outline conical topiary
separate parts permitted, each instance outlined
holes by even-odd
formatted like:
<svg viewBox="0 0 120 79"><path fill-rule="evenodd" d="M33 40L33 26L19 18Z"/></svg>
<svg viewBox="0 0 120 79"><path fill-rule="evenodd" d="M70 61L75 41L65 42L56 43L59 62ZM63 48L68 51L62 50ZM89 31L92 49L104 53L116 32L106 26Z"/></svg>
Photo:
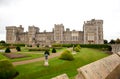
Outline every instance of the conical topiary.
<svg viewBox="0 0 120 79"><path fill-rule="evenodd" d="M9 46L7 49L6 47L5 53L10 53L11 52Z"/></svg>
<svg viewBox="0 0 120 79"><path fill-rule="evenodd" d="M56 49L54 47L52 50L52 53L56 53Z"/></svg>

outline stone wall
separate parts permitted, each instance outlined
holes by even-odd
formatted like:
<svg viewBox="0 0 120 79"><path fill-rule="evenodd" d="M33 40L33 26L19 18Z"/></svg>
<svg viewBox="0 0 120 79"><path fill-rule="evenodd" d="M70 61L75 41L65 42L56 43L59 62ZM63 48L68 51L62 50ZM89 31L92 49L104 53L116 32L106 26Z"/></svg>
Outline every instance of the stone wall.
<svg viewBox="0 0 120 79"><path fill-rule="evenodd" d="M57 76L53 78L50 79L69 79L67 75L66 74L62 74L62 75Z"/></svg>
<svg viewBox="0 0 120 79"><path fill-rule="evenodd" d="M120 44L115 44L111 45L112 49L113 54L114 53L118 53L120 50Z"/></svg>
<svg viewBox="0 0 120 79"><path fill-rule="evenodd" d="M114 69L106 78L107 79L120 79L120 63L119 66Z"/></svg>
<svg viewBox="0 0 120 79"><path fill-rule="evenodd" d="M118 70L120 67L119 68L120 62L120 57L116 54L112 54L114 55L110 55L110 56L99 60L89 64L78 69L78 76L77 74L76 79L110 79L110 77L108 76L112 76L112 78L111 79L119 79L119 78L120 75L117 74L119 74L117 70L116 72L116 68ZM118 77L116 78L115 78L114 74L118 75Z"/></svg>

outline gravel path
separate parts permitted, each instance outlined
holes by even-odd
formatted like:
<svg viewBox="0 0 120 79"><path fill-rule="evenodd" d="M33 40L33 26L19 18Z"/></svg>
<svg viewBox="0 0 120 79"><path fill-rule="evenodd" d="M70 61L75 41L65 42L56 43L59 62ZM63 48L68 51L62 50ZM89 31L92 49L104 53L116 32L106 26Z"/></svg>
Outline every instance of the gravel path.
<svg viewBox="0 0 120 79"><path fill-rule="evenodd" d="M45 60L45 57L40 57L42 58L38 58L29 60L20 61L11 63L14 65L14 66L26 64L34 62L41 61ZM62 52L57 52L59 53L53 53L49 55L51 56L48 56L49 59L52 58L59 56ZM71 48L68 48L68 50L71 50Z"/></svg>

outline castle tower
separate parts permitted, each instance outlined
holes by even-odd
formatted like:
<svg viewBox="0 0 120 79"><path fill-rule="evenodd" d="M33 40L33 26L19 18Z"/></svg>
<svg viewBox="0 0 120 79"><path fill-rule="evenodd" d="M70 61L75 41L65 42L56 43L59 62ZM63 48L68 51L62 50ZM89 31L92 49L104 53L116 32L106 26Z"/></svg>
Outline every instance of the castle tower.
<svg viewBox="0 0 120 79"><path fill-rule="evenodd" d="M64 28L63 24L55 24L54 27L54 42L55 40L58 44L59 43L63 41L63 36Z"/></svg>
<svg viewBox="0 0 120 79"><path fill-rule="evenodd" d="M84 36L84 44L103 44L103 20L98 20L92 19L92 20L84 22L83 26Z"/></svg>
<svg viewBox="0 0 120 79"><path fill-rule="evenodd" d="M17 37L16 33L17 35L17 30L16 26L7 26L6 29L6 42L9 43L16 43Z"/></svg>
<svg viewBox="0 0 120 79"><path fill-rule="evenodd" d="M29 43L29 45L35 45L36 41L36 33L40 32L39 31L39 28L34 26L29 26L28 31Z"/></svg>

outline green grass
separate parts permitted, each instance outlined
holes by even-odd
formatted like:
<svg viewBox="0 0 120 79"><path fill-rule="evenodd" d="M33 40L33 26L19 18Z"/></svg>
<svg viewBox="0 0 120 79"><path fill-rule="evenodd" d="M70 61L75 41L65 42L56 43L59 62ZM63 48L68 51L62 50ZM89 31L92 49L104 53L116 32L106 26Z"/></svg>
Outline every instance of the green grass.
<svg viewBox="0 0 120 79"><path fill-rule="evenodd" d="M1 54L3 53L0 53L0 60L3 59L8 59L6 57Z"/></svg>
<svg viewBox="0 0 120 79"><path fill-rule="evenodd" d="M58 57L57 57L50 59L49 60L49 64L51 64L47 67L46 68L43 64L45 63L43 61L31 63L30 64L20 65L16 66L16 68L19 72L21 74L14 79L49 79L58 75L65 73L71 78L69 79L74 79L74 76L78 75L77 74L77 69L82 66L90 63L97 60L107 56L109 55L101 51L93 49L83 48L82 48L80 52L75 55L74 54L75 60L71 61L67 61L58 59Z"/></svg>
<svg viewBox="0 0 120 79"><path fill-rule="evenodd" d="M28 57L20 58L10 59L11 62L15 62L20 61L29 60L37 58L44 57L44 51L28 51L28 48L24 47L21 47L21 51L20 52L16 52L16 54L22 54L27 56ZM60 49L56 49L58 53L59 52L60 52L64 50L66 48L62 48ZM6 56L1 55L0 59L2 59L2 57L6 58L4 57ZM50 48L50 54L51 52L52 48L51 50Z"/></svg>

